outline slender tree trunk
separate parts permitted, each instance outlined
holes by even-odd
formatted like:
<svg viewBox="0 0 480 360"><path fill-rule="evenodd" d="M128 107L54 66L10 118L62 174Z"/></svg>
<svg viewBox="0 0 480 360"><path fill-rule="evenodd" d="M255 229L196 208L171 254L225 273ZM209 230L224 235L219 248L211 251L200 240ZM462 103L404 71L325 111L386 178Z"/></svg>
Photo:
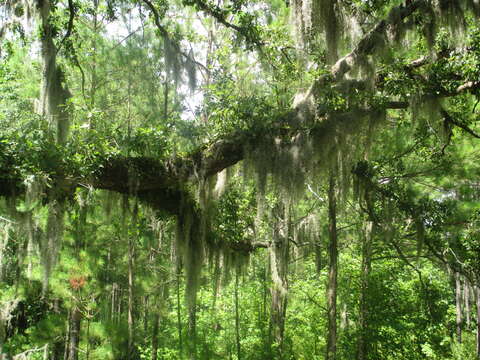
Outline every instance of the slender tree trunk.
<svg viewBox="0 0 480 360"><path fill-rule="evenodd" d="M164 301L167 301L169 293L169 282L165 281L170 278L170 271L166 270L160 270L158 273L158 281L163 284L160 288L159 292L155 294L152 302L154 307L153 309L152 330L152 338L151 342L152 350L152 360L157 360L158 356L160 323L162 311L164 305ZM162 240L164 236L164 229L160 229L158 237L158 243L155 251L151 251L150 258L151 266L158 266L159 262L163 264L163 259L160 255L156 255L162 253ZM145 331L147 331L146 327Z"/></svg>
<svg viewBox="0 0 480 360"><path fill-rule="evenodd" d="M70 317L69 326L70 330L69 331L69 343L68 356L68 360L78 360L78 354L80 339L81 319L82 315L80 310L76 305L71 313Z"/></svg>
<svg viewBox="0 0 480 360"><path fill-rule="evenodd" d="M70 325L71 311L69 311L68 316L66 323L66 332L64 348L64 353L63 358L64 360L68 360L69 353L70 335Z"/></svg>
<svg viewBox="0 0 480 360"><path fill-rule="evenodd" d="M134 317L133 313L134 309L134 259L135 255L133 239L129 236L128 251L129 255L128 264L128 320L127 318L128 326L128 358L133 360L134 356Z"/></svg>
<svg viewBox="0 0 480 360"><path fill-rule="evenodd" d="M463 294L464 300L465 317L467 329L469 329L471 324L471 320L470 293L470 285L466 278L464 278Z"/></svg>
<svg viewBox="0 0 480 360"><path fill-rule="evenodd" d="M116 290L118 285L115 281L112 285L111 298L111 307L110 318L113 324L114 323L115 323L116 318L115 313L116 315Z"/></svg>
<svg viewBox="0 0 480 360"><path fill-rule="evenodd" d="M288 206L282 204L277 207L278 214L277 217L283 220L278 220L274 228L273 243L269 248L270 254L270 260L271 274L273 282L273 286L271 291L272 295L271 312L271 323L273 335L273 339L277 345L278 349L278 357L282 358L283 354L283 347L285 320L287 305L288 281L287 277L288 273L289 249L288 237L290 224L289 223L289 211Z"/></svg>
<svg viewBox="0 0 480 360"><path fill-rule="evenodd" d="M167 70L164 86L164 107L163 112L164 110L164 118L166 122L168 119L168 110L169 92L169 79L168 72Z"/></svg>
<svg viewBox="0 0 480 360"><path fill-rule="evenodd" d="M0 311L0 356L1 356L5 353L3 353L4 349L4 343L6 339L6 333L7 319L5 319L3 314Z"/></svg>
<svg viewBox="0 0 480 360"><path fill-rule="evenodd" d="M93 36L91 57L92 59L92 64L90 82L90 86L89 97L88 101L87 106L90 106L90 110L95 108L95 97L97 90L97 40L96 36L100 33L100 28L98 18L98 10L99 0L93 0L93 31L95 35ZM91 116L88 121L88 127L94 130L97 125L95 116ZM83 95L85 98L84 80L85 82L84 76L82 79L82 89Z"/></svg>
<svg viewBox="0 0 480 360"><path fill-rule="evenodd" d="M181 306L180 285L180 267L181 266L177 265L176 273L177 277L176 285L177 305L177 319L178 341L178 349L180 357L181 358L183 358L183 343L182 332L181 311Z"/></svg>
<svg viewBox="0 0 480 360"><path fill-rule="evenodd" d="M155 312L153 320L152 339L152 360L157 360L158 344L158 338L159 328L160 316L158 312Z"/></svg>
<svg viewBox="0 0 480 360"><path fill-rule="evenodd" d="M61 337L56 339L52 342L52 349L49 360L61 360L64 354L65 341L65 337ZM52 301L53 313L60 315L61 311L60 306L60 301L59 299L55 299Z"/></svg>
<svg viewBox="0 0 480 360"><path fill-rule="evenodd" d="M259 323L261 327L262 331L263 351L263 358L266 358L269 353L270 349L271 342L271 333L270 328L266 328L269 324L267 312L267 303L268 293L269 289L268 288L267 283L269 268L268 264L266 263L262 273L261 283L262 285L262 300L259 317Z"/></svg>
<svg viewBox="0 0 480 360"><path fill-rule="evenodd" d="M81 303L79 290L85 285L81 282L85 280L82 274L78 274L78 278L76 277L71 278L71 287L76 293L69 317L68 336L68 351L67 360L78 360L82 314L80 309ZM85 229L87 221L87 208L84 206L80 206L76 211L77 217L75 217L71 220L74 227L73 235L74 241L74 255L77 262L80 263L80 252L85 249Z"/></svg>
<svg viewBox="0 0 480 360"><path fill-rule="evenodd" d="M362 256L361 281L359 309L359 330L357 348L357 360L365 360L368 353L367 348L368 318L368 303L367 296L369 284L369 280L371 269L372 241L373 237L372 236L373 222L367 221L365 225L362 248Z"/></svg>
<svg viewBox="0 0 480 360"><path fill-rule="evenodd" d="M95 103L95 98L97 87L97 40L95 36L99 33L98 12L99 0L93 0L93 30L95 34L93 38L92 49L92 55L91 53L92 61L91 75L90 98L90 107L94 109ZM91 117L89 126L92 130L96 126L94 117Z"/></svg>
<svg viewBox="0 0 480 360"><path fill-rule="evenodd" d="M86 335L86 360L89 360L90 356L90 326L91 316L92 315L88 314L87 322Z"/></svg>
<svg viewBox="0 0 480 360"><path fill-rule="evenodd" d="M148 328L149 320L148 322L149 316L149 307L148 309L149 303L149 299L148 295L147 295L143 297L144 311L143 325L144 327L144 333L146 333L148 332Z"/></svg>
<svg viewBox="0 0 480 360"><path fill-rule="evenodd" d="M462 325L463 321L462 316L462 287L460 274L456 271L454 275L455 279L455 289L456 311L456 334L457 342L460 343L462 342Z"/></svg>
<svg viewBox="0 0 480 360"><path fill-rule="evenodd" d="M206 57L206 66L207 70L206 75L204 79L205 83L205 88L209 88L211 81L211 75L210 71L213 67L214 58L213 57L214 45L214 41L216 36L217 30L217 22L215 19L211 19L214 20L210 22L208 32L207 38L208 38L207 42ZM205 124L207 124L209 120L209 113L205 110L202 115L202 119Z"/></svg>
<svg viewBox="0 0 480 360"><path fill-rule="evenodd" d="M336 320L337 314L337 268L338 256L337 237L336 214L336 185L334 173L332 173L329 179L328 202L329 228L329 245L328 249L329 253L329 265L327 291L328 328L327 329L327 345L325 359L328 360L336 360L337 326Z"/></svg>
<svg viewBox="0 0 480 360"><path fill-rule="evenodd" d="M349 324L348 308L346 303L343 303L341 307L340 316L340 328L342 332L348 332Z"/></svg>
<svg viewBox="0 0 480 360"><path fill-rule="evenodd" d="M197 302L193 300L193 304L189 305L188 314L188 332L189 338L187 343L188 347L189 355L190 360L197 360L197 342L196 319L196 314Z"/></svg>
<svg viewBox="0 0 480 360"><path fill-rule="evenodd" d="M480 359L480 286L478 285L478 281L477 279L477 283L475 286L476 310L476 354L478 359Z"/></svg>
<svg viewBox="0 0 480 360"><path fill-rule="evenodd" d="M316 271L317 275L320 274L324 264L323 265L322 251L322 247L320 243L321 241L321 239L319 238L314 246L315 256L315 263Z"/></svg>
<svg viewBox="0 0 480 360"><path fill-rule="evenodd" d="M239 269L237 269L235 275L235 287L234 291L235 309L235 322L236 336L237 358L239 360L241 360L241 352L240 333L240 329L239 308L239 298L238 294L239 280Z"/></svg>

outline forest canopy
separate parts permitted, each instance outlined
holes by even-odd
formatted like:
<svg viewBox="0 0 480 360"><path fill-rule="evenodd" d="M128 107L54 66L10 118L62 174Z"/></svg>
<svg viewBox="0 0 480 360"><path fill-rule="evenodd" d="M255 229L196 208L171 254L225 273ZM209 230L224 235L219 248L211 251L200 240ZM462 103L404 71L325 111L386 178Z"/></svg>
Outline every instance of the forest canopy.
<svg viewBox="0 0 480 360"><path fill-rule="evenodd" d="M480 194L478 158L480 83L480 3L476 0L268 0L181 0L0 0L0 359L155 359L480 359L480 226Z"/></svg>

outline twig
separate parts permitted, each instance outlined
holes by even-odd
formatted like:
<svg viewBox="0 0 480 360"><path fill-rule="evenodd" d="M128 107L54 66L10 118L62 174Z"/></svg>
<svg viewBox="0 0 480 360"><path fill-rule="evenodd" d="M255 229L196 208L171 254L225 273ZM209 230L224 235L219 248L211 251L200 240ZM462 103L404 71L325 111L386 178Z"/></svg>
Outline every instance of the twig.
<svg viewBox="0 0 480 360"><path fill-rule="evenodd" d="M69 19L67 29L67 31L65 35L62 39L56 51L60 51L61 48L65 41L70 37L73 30L74 21L75 15L75 8L73 2L73 0L68 0L69 15Z"/></svg>
<svg viewBox="0 0 480 360"><path fill-rule="evenodd" d="M30 349L23 352L12 357L12 360L27 360L29 355L32 353L41 351L45 351L48 347L48 343L43 346L38 348Z"/></svg>
<svg viewBox="0 0 480 360"><path fill-rule="evenodd" d="M153 15L155 24L161 35L168 44L179 54L189 61L201 68L208 73L210 73L206 66L198 62L187 54L183 52L177 42L176 42L171 39L169 34L165 27L161 25L160 20L160 15L156 8L150 0L142 0L148 7L151 11Z"/></svg>
<svg viewBox="0 0 480 360"><path fill-rule="evenodd" d="M442 109L441 112L445 119L445 121L462 129L474 137L480 139L480 135L478 134L467 126L467 125L461 123L456 120L444 109Z"/></svg>

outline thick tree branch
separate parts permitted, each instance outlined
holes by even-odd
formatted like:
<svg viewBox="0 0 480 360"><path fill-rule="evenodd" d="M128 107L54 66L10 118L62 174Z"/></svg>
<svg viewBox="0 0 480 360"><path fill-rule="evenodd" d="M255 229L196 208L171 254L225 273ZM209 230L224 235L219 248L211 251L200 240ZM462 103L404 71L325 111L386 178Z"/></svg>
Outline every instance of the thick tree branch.
<svg viewBox="0 0 480 360"><path fill-rule="evenodd" d="M341 79L349 71L354 67L358 60L366 56L374 54L382 44L378 42L378 38L383 38L389 30L396 26L403 21L417 10L426 4L426 0L414 0L412 1L407 1L406 5L400 5L392 9L386 19L382 20L368 33L362 38L354 49L350 53L339 59L333 67L331 72L335 79Z"/></svg>
<svg viewBox="0 0 480 360"><path fill-rule="evenodd" d="M274 123L278 124L262 131L239 132L201 148L185 157L167 160L161 160L144 157L117 157L106 159L94 176L82 178L64 173L66 179L70 179L64 185L67 190L83 184L97 188L136 196L158 209L162 209L173 214L180 214L182 199L189 196L185 189L188 182L196 177L209 177L241 161L244 157L244 148L255 147L259 139L266 137L289 137L303 131L302 115L297 110L293 110ZM423 5L423 0L411 1L408 6L400 6L393 9L391 14L387 19L380 22L357 46L351 53L340 59L330 72L336 78L342 77L354 64L359 57L376 52L375 44L371 44L373 38L398 21L402 21ZM6 196L19 195L24 191L23 179L10 169L1 169L4 175L0 177L0 195ZM320 133L327 137L346 121L350 121L352 117L347 114L336 114L335 118L326 116L316 123L315 128L309 130ZM150 0L142 0L152 12L155 24L166 41L171 41L167 30L161 25L158 11ZM383 108L398 109L408 108L409 101L388 101L383 104ZM459 92L471 89L478 85L470 84L458 88ZM374 109L357 110L354 115L366 115ZM281 125L287 123L297 124L286 131ZM421 59L412 66L421 66L426 60ZM180 47L172 42L177 51L181 52ZM207 6L200 1L200 7Z"/></svg>
<svg viewBox="0 0 480 360"><path fill-rule="evenodd" d="M397 26L416 11L428 3L424 0L413 0L393 8L390 11L386 19L381 20L372 30L363 37L352 51L338 60L332 67L329 74L322 76L315 81L306 92L302 94L298 94L294 102L294 106L300 113L301 117L307 117L312 116L312 109L316 107L315 103L316 101L315 97L318 90L325 86L332 77L336 83L340 83L344 79L344 75L357 65L358 62L368 56L374 54L381 49L385 45L384 41L378 41L378 39L384 39L388 36L387 32ZM422 58L419 66L424 63Z"/></svg>

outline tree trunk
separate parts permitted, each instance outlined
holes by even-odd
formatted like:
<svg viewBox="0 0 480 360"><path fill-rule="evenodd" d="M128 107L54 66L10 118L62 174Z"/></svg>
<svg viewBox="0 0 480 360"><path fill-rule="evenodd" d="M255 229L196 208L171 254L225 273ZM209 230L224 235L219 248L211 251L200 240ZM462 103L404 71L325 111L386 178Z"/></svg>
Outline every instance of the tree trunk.
<svg viewBox="0 0 480 360"><path fill-rule="evenodd" d="M477 314L476 319L476 347L476 354L478 359L480 359L480 286L478 285L478 281L477 279L477 284L475 285L476 305Z"/></svg>
<svg viewBox="0 0 480 360"><path fill-rule="evenodd" d="M6 339L6 331L7 321L1 311L0 313L0 356L3 355L3 346Z"/></svg>
<svg viewBox="0 0 480 360"><path fill-rule="evenodd" d="M467 329L469 329L471 324L471 320L470 293L470 285L467 279L465 277L464 281L463 292L464 301L465 317Z"/></svg>
<svg viewBox="0 0 480 360"><path fill-rule="evenodd" d="M237 358L239 360L241 360L241 352L240 333L240 329L239 308L239 299L238 294L239 276L238 271L239 273L239 269L236 269L235 278L234 301L235 299L235 322L236 336Z"/></svg>
<svg viewBox="0 0 480 360"><path fill-rule="evenodd" d="M128 320L128 359L134 359L134 317L133 313L134 309L134 255L135 257L133 239L129 236L128 250L129 254L128 265Z"/></svg>
<svg viewBox="0 0 480 360"><path fill-rule="evenodd" d="M149 299L148 295L144 296L143 297L143 305L144 309L143 320L144 333L147 333L148 331L148 327L149 323L148 318L149 320Z"/></svg>
<svg viewBox="0 0 480 360"><path fill-rule="evenodd" d="M71 311L69 311L66 323L66 334L65 338L64 351L63 358L64 360L68 360L69 353L70 335L70 327Z"/></svg>
<svg viewBox="0 0 480 360"><path fill-rule="evenodd" d="M81 273L70 279L71 283L70 283L72 291L76 292L73 302L72 309L70 310L68 330L68 340L67 360L78 360L80 337L82 314L80 308L81 304L80 291L84 284L85 279ZM74 228L73 234L74 244L74 255L77 262L81 263L80 252L85 249L85 234L87 219L87 210L86 206L82 205L76 210L76 216L71 221Z"/></svg>
<svg viewBox="0 0 480 360"><path fill-rule="evenodd" d="M88 314L87 322L86 335L86 360L89 360L90 358L90 323L92 318L91 314Z"/></svg>
<svg viewBox="0 0 480 360"><path fill-rule="evenodd" d="M177 300L177 320L178 342L178 348L179 356L182 360L183 356L183 343L182 332L181 311L181 306L180 285L180 267L177 263L176 276L176 290Z"/></svg>
<svg viewBox="0 0 480 360"><path fill-rule="evenodd" d="M357 360L365 360L368 353L367 347L368 343L367 341L368 325L368 302L367 297L371 267L372 243L372 236L373 222L367 221L364 230L362 249L362 260L360 292L359 311L359 333L357 347Z"/></svg>
<svg viewBox="0 0 480 360"><path fill-rule="evenodd" d="M266 262L263 270L261 279L262 291L262 300L261 307L259 310L259 325L262 331L263 352L263 356L265 359L270 352L271 338L271 332L269 327L268 315L267 311L268 307L268 297L269 289L267 285L267 282L269 270L268 262Z"/></svg>
<svg viewBox="0 0 480 360"><path fill-rule="evenodd" d="M158 356L159 342L159 333L162 310L164 305L164 301L167 301L169 293L169 286L170 274L170 270L165 270L161 266L159 271L157 270L157 281L162 284L159 291L154 295L152 303L153 303L152 336L151 344L152 350L152 360L157 360ZM152 247L149 259L151 267L159 264L163 264L164 260L162 256L162 249L165 227L163 227L159 230L158 237L158 242L156 248ZM147 319L145 319L145 333L148 330ZM174 261L174 253L172 253L172 258ZM148 314L146 310L144 314ZM146 302L145 306L147 306Z"/></svg>
<svg viewBox="0 0 480 360"><path fill-rule="evenodd" d="M157 310L154 315L153 321L152 340L152 360L157 360L158 344L158 338L159 328L160 316Z"/></svg>
<svg viewBox="0 0 480 360"><path fill-rule="evenodd" d="M116 282L113 282L112 284L111 299L111 305L110 318L112 322L112 323L116 323L116 318L117 310L116 312L117 307L116 300L117 292L117 288L118 286Z"/></svg>
<svg viewBox="0 0 480 360"><path fill-rule="evenodd" d="M197 343L196 320L196 309L197 305L195 300L189 307L188 312L188 340L187 342L189 354L189 360L197 360Z"/></svg>
<svg viewBox="0 0 480 360"><path fill-rule="evenodd" d="M281 219L275 224L273 238L273 244L269 247L271 274L273 280L271 306L271 322L273 339L277 346L278 352L277 356L282 358L284 334L285 319L287 304L288 280L287 276L288 274L289 248L288 236L289 232L289 219L288 206L282 205L277 206L277 218Z"/></svg>
<svg viewBox="0 0 480 360"><path fill-rule="evenodd" d="M462 287L460 274L456 271L454 275L455 279L455 289L456 311L456 334L457 342L460 343L462 342L462 321L463 323L462 314Z"/></svg>
<svg viewBox="0 0 480 360"><path fill-rule="evenodd" d="M214 59L214 44L217 33L217 22L214 18L208 25L208 33L206 55L206 67L208 70L204 79L205 83L205 88L209 88L211 81L211 70L213 69ZM209 121L209 111L203 111L202 116L202 120L206 125ZM220 4L220 1L217 3Z"/></svg>
<svg viewBox="0 0 480 360"><path fill-rule="evenodd" d="M324 264L323 265L322 252L322 248L320 243L321 239L319 238L314 246L315 256L315 263L316 271L317 275L319 275L322 269Z"/></svg>
<svg viewBox="0 0 480 360"><path fill-rule="evenodd" d="M329 244L328 248L329 256L328 285L327 283L327 305L328 317L327 340L327 345L325 359L328 360L332 360L336 359L337 324L336 322L337 310L337 268L338 256L337 237L336 214L336 186L334 174L332 173L329 178L328 201L329 231Z"/></svg>
<svg viewBox="0 0 480 360"><path fill-rule="evenodd" d="M82 315L80 310L76 305L71 313L69 324L69 339L68 356L68 360L78 360L78 354L80 339L81 319Z"/></svg>
<svg viewBox="0 0 480 360"><path fill-rule="evenodd" d="M90 109L94 109L96 102L97 80L97 39L94 35L91 50L91 57L92 61L91 66L91 72L89 98L89 103ZM100 33L101 29L99 25L99 15L98 17L99 0L93 0L93 32L96 34ZM95 129L97 124L95 116L91 116L88 123L89 129ZM85 98L84 80L85 82L85 78L82 72L82 94Z"/></svg>
<svg viewBox="0 0 480 360"><path fill-rule="evenodd" d="M58 337L52 340L52 347L49 360L60 360L63 358L65 345L65 337ZM51 303L53 313L58 315L59 317L61 313L60 303L61 305L60 299L54 299Z"/></svg>
<svg viewBox="0 0 480 360"><path fill-rule="evenodd" d="M164 118L166 122L168 119L168 110L169 92L169 81L168 70L166 73L166 77L164 85Z"/></svg>
<svg viewBox="0 0 480 360"><path fill-rule="evenodd" d="M40 101L38 112L47 118L56 136L57 143L61 144L65 143L67 136L69 124L69 117L67 109L67 101L71 96L68 90L63 84L64 80L64 76L63 72L56 63L56 57L58 49L56 47L53 40L55 35L55 26L50 23L51 19L50 12L53 5L50 0L38 1L39 5L42 34L40 37L41 44L42 70L42 81Z"/></svg>

